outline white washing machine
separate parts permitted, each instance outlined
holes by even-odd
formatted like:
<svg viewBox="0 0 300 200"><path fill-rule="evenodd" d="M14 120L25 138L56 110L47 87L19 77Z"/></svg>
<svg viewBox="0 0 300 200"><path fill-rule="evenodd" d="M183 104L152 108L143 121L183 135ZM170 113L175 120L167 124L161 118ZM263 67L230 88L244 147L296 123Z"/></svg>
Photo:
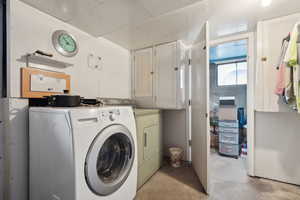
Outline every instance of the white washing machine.
<svg viewBox="0 0 300 200"><path fill-rule="evenodd" d="M137 150L136 127L133 112L130 107L115 107L89 108L85 107L71 108L60 108L34 107L30 109L30 184L30 200L39 200L43 199L54 200L131 200L135 197L137 188Z"/></svg>

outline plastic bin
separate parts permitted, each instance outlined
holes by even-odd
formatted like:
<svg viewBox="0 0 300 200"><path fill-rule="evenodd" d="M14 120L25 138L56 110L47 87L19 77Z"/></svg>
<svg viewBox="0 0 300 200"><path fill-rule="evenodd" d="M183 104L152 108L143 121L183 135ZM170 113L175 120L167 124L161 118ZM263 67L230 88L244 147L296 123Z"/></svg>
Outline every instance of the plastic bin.
<svg viewBox="0 0 300 200"><path fill-rule="evenodd" d="M234 144L239 144L239 134L234 133L220 132L219 133L219 142L223 143Z"/></svg>
<svg viewBox="0 0 300 200"><path fill-rule="evenodd" d="M218 123L219 126L227 128L239 128L239 122L236 120L220 120Z"/></svg>
<svg viewBox="0 0 300 200"><path fill-rule="evenodd" d="M236 157L236 159L239 155L239 153L240 145L229 144L223 143L219 143L219 152L220 154L229 156Z"/></svg>
<svg viewBox="0 0 300 200"><path fill-rule="evenodd" d="M238 134L239 132L239 128L230 128L222 127L220 126L219 128L219 132L223 132L232 133Z"/></svg>

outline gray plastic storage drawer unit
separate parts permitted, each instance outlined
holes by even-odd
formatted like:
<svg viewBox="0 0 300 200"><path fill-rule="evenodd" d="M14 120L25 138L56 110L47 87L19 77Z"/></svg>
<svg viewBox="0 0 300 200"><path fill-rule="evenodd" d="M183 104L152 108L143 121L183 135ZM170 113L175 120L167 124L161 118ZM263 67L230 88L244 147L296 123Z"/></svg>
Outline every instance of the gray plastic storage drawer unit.
<svg viewBox="0 0 300 200"><path fill-rule="evenodd" d="M239 139L239 124L237 120L220 120L219 123L219 153L222 155L230 156L232 157L236 157L236 159L239 155L240 150Z"/></svg>

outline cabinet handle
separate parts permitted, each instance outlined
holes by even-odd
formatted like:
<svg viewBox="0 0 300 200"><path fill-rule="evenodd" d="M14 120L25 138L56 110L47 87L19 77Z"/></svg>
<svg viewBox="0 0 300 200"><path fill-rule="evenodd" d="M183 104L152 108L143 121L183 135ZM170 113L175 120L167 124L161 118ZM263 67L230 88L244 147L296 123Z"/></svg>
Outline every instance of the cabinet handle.
<svg viewBox="0 0 300 200"><path fill-rule="evenodd" d="M144 147L147 147L147 133L145 131L144 136Z"/></svg>
<svg viewBox="0 0 300 200"><path fill-rule="evenodd" d="M266 62L267 61L267 57L263 57L262 56L261 61Z"/></svg>
<svg viewBox="0 0 300 200"><path fill-rule="evenodd" d="M151 75L155 74L153 73L155 72L150 72Z"/></svg>
<svg viewBox="0 0 300 200"><path fill-rule="evenodd" d="M178 67L175 67L174 70L177 71L178 71Z"/></svg>

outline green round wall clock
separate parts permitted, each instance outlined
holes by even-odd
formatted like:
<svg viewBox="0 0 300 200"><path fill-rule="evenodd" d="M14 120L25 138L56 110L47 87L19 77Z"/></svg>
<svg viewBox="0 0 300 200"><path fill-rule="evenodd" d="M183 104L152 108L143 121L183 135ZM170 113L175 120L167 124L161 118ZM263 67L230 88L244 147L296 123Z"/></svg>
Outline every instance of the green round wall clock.
<svg viewBox="0 0 300 200"><path fill-rule="evenodd" d="M73 36L66 31L62 30L58 30L54 32L52 36L52 42L54 47L61 55L69 57L75 56L78 52L78 45L74 36Z"/></svg>

